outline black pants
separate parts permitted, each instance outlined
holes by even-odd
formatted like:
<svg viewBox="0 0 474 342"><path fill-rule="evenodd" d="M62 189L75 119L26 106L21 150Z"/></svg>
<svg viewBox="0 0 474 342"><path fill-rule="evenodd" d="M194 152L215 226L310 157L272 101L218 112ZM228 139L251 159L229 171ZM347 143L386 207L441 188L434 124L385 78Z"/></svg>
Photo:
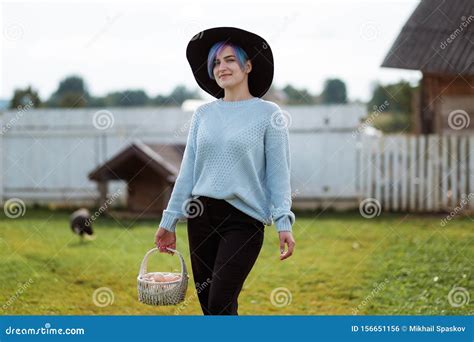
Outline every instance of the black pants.
<svg viewBox="0 0 474 342"><path fill-rule="evenodd" d="M204 196L200 196L192 201L199 209L197 214L191 214L187 221L189 242L192 268L196 289L202 310L205 315L237 315L238 305L238 297L243 285L259 254L263 244L264 236L264 224L239 210L224 200L216 199Z"/></svg>

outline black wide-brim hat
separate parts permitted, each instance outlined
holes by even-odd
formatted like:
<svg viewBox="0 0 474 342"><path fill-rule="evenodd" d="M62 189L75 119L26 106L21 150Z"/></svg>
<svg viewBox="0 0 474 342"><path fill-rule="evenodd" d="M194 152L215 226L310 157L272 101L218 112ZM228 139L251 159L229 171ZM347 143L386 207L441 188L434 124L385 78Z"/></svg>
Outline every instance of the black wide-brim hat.
<svg viewBox="0 0 474 342"><path fill-rule="evenodd" d="M220 41L230 42L241 47L247 54L252 64L252 69L248 77L248 84L250 93L255 97L262 97L268 90L272 83L274 71L273 55L269 44L260 36L251 32L241 29L233 27L215 27L203 31L195 35L188 44L186 51L186 56L198 85L205 91L215 97L220 98L224 97L224 90L217 83L217 82L209 77L207 69L207 60L210 48L216 43Z"/></svg>

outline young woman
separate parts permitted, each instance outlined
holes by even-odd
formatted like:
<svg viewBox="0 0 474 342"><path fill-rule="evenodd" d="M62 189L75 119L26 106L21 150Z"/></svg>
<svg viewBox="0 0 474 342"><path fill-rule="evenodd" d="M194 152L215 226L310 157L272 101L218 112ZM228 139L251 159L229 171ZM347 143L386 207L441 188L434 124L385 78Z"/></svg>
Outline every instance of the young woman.
<svg viewBox="0 0 474 342"><path fill-rule="evenodd" d="M187 57L198 85L217 99L198 108L193 114L181 166L167 208L164 212L155 237L155 242L160 251L170 253L167 248L176 249L175 227L178 220L186 218L193 276L201 307L204 315L237 315L239 293L261 250L264 238L264 227L274 222L280 239L280 261L288 258L294 252L295 242L291 232L295 217L291 209L290 167L288 119L276 103L260 99L270 88L273 78L273 57L269 44L256 34L233 27L219 27L206 30L193 37L187 48Z"/></svg>

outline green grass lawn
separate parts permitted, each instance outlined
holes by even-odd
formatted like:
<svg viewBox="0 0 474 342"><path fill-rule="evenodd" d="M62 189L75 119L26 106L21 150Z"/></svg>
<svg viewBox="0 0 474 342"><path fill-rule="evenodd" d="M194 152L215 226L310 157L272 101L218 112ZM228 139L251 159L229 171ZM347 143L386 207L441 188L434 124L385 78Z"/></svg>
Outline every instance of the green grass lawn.
<svg viewBox="0 0 474 342"><path fill-rule="evenodd" d="M420 216L382 213L379 217L368 219L361 217L358 212L347 213L297 214L294 235L297 243L295 254L284 262L279 260L277 234L273 226L266 228L264 247L240 295L239 314L297 314L301 315L352 314L401 315L405 314L462 315L474 313L473 287L474 225L470 217L458 217L444 228L440 226L441 216ZM0 217L0 307L3 314L111 314L132 315L136 314L189 315L201 314L191 275L186 301L182 306L162 307L147 306L137 301L136 278L141 261L146 251L153 247L153 239L158 221L119 221L101 217L95 222L96 240L81 244L68 227L68 212L28 209L23 217L15 219ZM179 266L178 258L165 254L155 254L150 258L149 271L177 271ZM113 294L113 303L104 307L93 304L93 292L100 287L108 287ZM177 248L184 253L189 270L190 266L185 223L180 223L177 230ZM272 290L282 288L292 296L285 306L273 305L270 299Z"/></svg>

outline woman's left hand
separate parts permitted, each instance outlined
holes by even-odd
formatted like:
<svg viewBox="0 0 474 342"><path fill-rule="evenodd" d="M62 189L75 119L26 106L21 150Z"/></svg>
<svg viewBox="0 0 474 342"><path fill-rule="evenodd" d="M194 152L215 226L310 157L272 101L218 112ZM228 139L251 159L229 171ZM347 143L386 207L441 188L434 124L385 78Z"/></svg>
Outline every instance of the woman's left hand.
<svg viewBox="0 0 474 342"><path fill-rule="evenodd" d="M291 232L287 231L281 231L283 232L279 232L280 246L280 260L283 260L291 256L293 253L295 245L295 241ZM285 251L285 244L288 246L286 253Z"/></svg>

